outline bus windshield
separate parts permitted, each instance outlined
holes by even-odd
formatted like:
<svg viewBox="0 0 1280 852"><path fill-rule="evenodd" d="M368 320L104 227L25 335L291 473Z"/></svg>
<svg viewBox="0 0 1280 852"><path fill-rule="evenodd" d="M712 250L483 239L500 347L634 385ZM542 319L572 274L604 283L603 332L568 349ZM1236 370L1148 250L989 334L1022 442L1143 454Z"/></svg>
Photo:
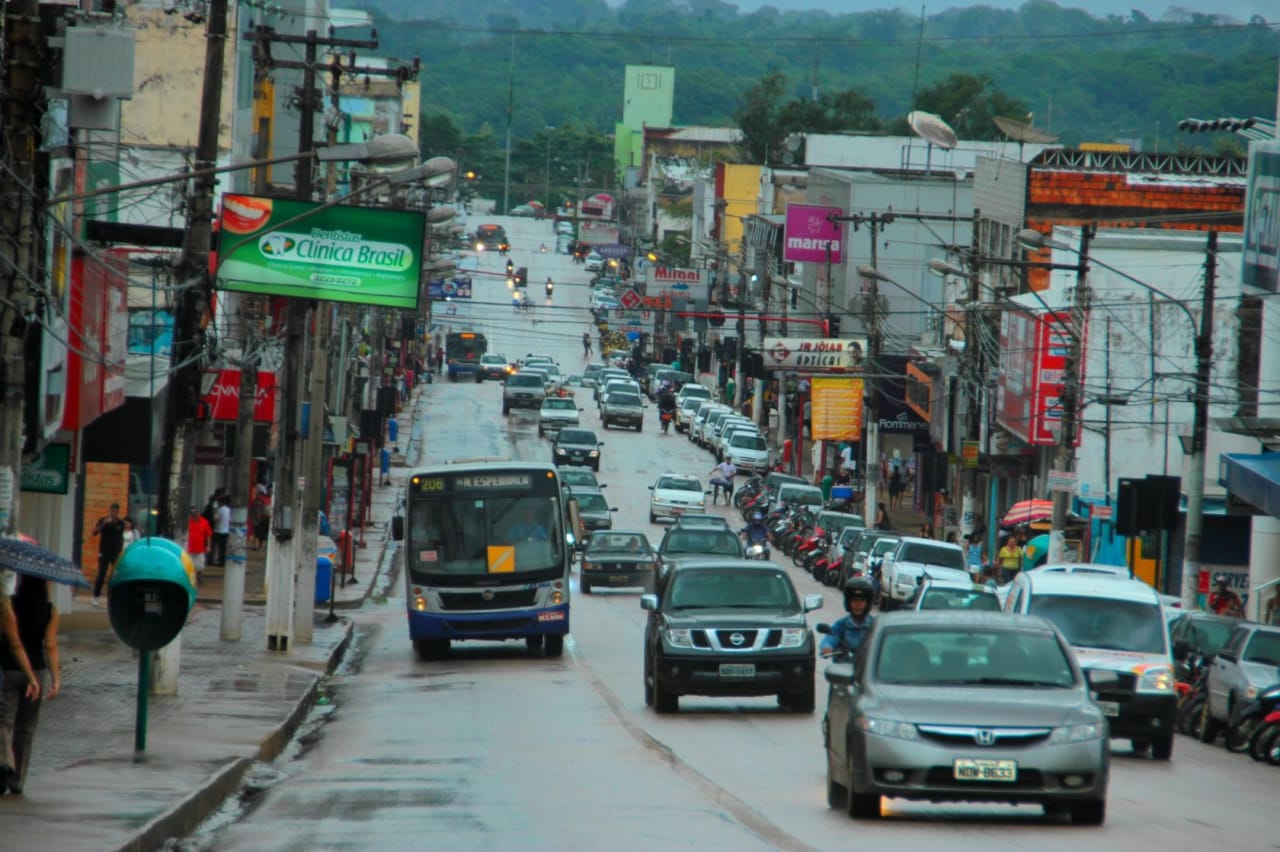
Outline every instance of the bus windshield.
<svg viewBox="0 0 1280 852"><path fill-rule="evenodd" d="M409 509L408 540L406 563L412 581L426 585L452 585L491 584L496 579L519 582L560 577L564 571L565 536L561 525L558 499L550 496L483 495L411 502Z"/></svg>
<svg viewBox="0 0 1280 852"><path fill-rule="evenodd" d="M450 333L446 339L446 357L450 362L459 363L478 364L480 359L486 352L486 339L482 334L468 332Z"/></svg>

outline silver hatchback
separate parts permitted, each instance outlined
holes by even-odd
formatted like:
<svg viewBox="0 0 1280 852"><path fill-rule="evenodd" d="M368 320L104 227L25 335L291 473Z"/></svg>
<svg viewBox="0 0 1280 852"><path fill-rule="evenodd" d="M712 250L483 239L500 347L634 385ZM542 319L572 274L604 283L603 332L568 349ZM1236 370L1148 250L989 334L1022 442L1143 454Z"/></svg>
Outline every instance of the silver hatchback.
<svg viewBox="0 0 1280 852"><path fill-rule="evenodd" d="M1099 825L1105 820L1110 756L1107 721L1089 694L1115 673L1092 673L1087 681L1061 633L1045 618L994 613L933 611L880 615L850 663L833 663L825 672L829 690L826 736L828 804L856 818L879 818L882 796L935 801L983 801L1042 804L1049 813L1065 812L1076 823Z"/></svg>

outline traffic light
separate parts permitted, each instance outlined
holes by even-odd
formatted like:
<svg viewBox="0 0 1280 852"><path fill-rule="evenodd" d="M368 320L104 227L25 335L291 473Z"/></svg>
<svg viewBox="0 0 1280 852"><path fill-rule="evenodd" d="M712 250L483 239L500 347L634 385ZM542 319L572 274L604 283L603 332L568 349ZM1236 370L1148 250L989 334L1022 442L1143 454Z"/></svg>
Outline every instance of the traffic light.
<svg viewBox="0 0 1280 852"><path fill-rule="evenodd" d="M471 181L476 180L478 176L476 172L472 170L468 170L465 174L466 180Z"/></svg>
<svg viewBox="0 0 1280 852"><path fill-rule="evenodd" d="M830 338L835 338L839 337L841 328L841 318L837 315L831 314L826 317L828 334L826 335Z"/></svg>

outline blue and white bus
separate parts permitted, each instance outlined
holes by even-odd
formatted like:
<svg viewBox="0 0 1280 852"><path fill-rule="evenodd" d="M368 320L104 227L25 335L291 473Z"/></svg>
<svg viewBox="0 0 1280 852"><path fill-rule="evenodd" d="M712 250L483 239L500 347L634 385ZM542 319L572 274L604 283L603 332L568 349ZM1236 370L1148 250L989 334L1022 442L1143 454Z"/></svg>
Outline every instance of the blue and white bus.
<svg viewBox="0 0 1280 852"><path fill-rule="evenodd" d="M547 656L560 657L569 628L569 582L573 545L568 511L555 468L549 464L512 461L468 461L421 469L410 475L405 495L405 515L393 525L393 538L403 539L409 633L420 659L435 659L447 654L452 641L524 639L531 651L543 647Z"/></svg>

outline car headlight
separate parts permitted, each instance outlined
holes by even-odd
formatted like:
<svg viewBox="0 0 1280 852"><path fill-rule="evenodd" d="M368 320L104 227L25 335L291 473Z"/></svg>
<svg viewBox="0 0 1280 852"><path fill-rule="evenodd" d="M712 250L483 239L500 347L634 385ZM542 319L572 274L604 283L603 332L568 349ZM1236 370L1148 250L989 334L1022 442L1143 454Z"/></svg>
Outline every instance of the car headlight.
<svg viewBox="0 0 1280 852"><path fill-rule="evenodd" d="M595 450L591 450L588 457L595 458L599 456L599 451Z"/></svg>
<svg viewBox="0 0 1280 852"><path fill-rule="evenodd" d="M1173 693L1175 680L1173 671L1171 666L1158 665L1143 670L1135 687L1135 692L1153 693Z"/></svg>
<svg viewBox="0 0 1280 852"><path fill-rule="evenodd" d="M1066 744L1104 738L1108 732L1105 724L1101 723L1086 724L1058 727L1053 730L1049 739L1049 744Z"/></svg>
<svg viewBox="0 0 1280 852"><path fill-rule="evenodd" d="M904 722L861 716L856 719L855 724L859 730L875 735L907 740L919 740L920 736L914 724Z"/></svg>
<svg viewBox="0 0 1280 852"><path fill-rule="evenodd" d="M687 629L668 629L666 632L666 638L669 644L675 647L688 648L692 648L692 643L691 630Z"/></svg>
<svg viewBox="0 0 1280 852"><path fill-rule="evenodd" d="M557 448L555 451L556 455L561 456L566 455L567 451L562 448Z"/></svg>
<svg viewBox="0 0 1280 852"><path fill-rule="evenodd" d="M794 648L803 646L807 635L807 630L803 628L784 628L780 647L785 648Z"/></svg>

